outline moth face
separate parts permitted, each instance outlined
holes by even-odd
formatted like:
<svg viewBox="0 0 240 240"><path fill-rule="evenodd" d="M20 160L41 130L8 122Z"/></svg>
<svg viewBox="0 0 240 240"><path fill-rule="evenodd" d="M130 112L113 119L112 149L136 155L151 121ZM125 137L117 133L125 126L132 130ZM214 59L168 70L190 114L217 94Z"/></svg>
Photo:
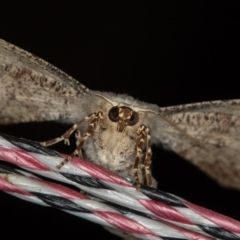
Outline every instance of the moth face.
<svg viewBox="0 0 240 240"><path fill-rule="evenodd" d="M124 177L131 175L132 171L132 167L134 163L136 156L136 145L140 135L137 134L137 130L140 124L139 117L138 113L128 107L122 106L123 107L114 106L104 113L103 114L103 120L102 125L100 124L97 125L92 137L87 143L84 148L87 156L90 160L102 165L111 170L117 172Z"/></svg>
<svg viewBox="0 0 240 240"><path fill-rule="evenodd" d="M108 115L110 121L118 123L117 124L117 131L122 132L123 132L126 127L129 126L133 126L137 124L139 120L139 118L138 113L134 111L130 108L125 106L121 107L115 106L110 109Z"/></svg>

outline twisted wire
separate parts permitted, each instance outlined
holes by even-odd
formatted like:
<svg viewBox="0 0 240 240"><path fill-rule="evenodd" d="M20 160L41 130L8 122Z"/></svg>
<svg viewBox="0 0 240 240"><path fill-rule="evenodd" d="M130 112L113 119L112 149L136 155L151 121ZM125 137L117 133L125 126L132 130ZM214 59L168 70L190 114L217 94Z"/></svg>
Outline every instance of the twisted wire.
<svg viewBox="0 0 240 240"><path fill-rule="evenodd" d="M14 164L33 173L65 183L71 184L90 194L103 199L108 202L108 209L114 202L114 207L111 214L119 216L122 215L141 225L145 230L141 233L137 232L114 223L107 223L141 238L154 239L159 239L168 237L186 239L195 239L200 237L202 239L240 239L240 224L238 221L198 206L171 194L154 189L142 185L140 191L137 191L130 179L125 180L103 168L86 161L75 158L69 163L65 165L59 170L55 167L67 156L58 153L50 149L45 148L33 142L8 136L2 134L0 138L0 159ZM115 205L117 204L133 210L131 211L123 210ZM168 230L171 229L172 235L163 231L164 228ZM1 174L10 174L12 179L12 172ZM120 222L127 221L124 217ZM106 218L102 223L106 224ZM32 176L27 176L27 178L32 178ZM58 207L64 210L64 207Z"/></svg>

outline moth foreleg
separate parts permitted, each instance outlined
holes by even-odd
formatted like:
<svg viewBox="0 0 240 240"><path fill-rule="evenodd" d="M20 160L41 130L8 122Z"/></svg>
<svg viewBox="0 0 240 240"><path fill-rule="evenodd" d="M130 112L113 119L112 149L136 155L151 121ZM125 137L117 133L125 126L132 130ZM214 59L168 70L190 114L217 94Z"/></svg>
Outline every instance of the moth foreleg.
<svg viewBox="0 0 240 240"><path fill-rule="evenodd" d="M143 130L145 126L143 125L141 125L137 130L137 134L140 135L136 146L136 157L133 168L134 177L138 190L140 187L140 182L138 172L140 159L142 155L142 151L144 146L144 140L145 140L144 136L144 132Z"/></svg>
<svg viewBox="0 0 240 240"><path fill-rule="evenodd" d="M75 124L69 129L61 136L47 141L41 142L40 143L41 145L47 147L45 146L50 146L62 141L64 141L65 144L69 145L69 138L73 132L77 130L79 127L90 119L97 115L96 113L91 113L93 114L90 114L80 121Z"/></svg>
<svg viewBox="0 0 240 240"><path fill-rule="evenodd" d="M136 157L133 170L134 172L134 177L137 185L137 189L139 188L140 184L138 173L139 165L143 149L146 144L146 152L144 161L141 165L140 167L144 169L144 171L146 182L147 185L150 186L152 185L152 176L150 171L151 159L152 155L151 146L151 138L149 130L149 128L144 125L142 125L138 128L137 133L139 136L138 142L136 147L137 151Z"/></svg>
<svg viewBox="0 0 240 240"><path fill-rule="evenodd" d="M103 115L102 112L98 112L97 114L94 114L93 118L90 123L85 133L79 142L77 147L76 147L75 151L60 163L60 164L56 167L60 169L63 165L70 161L74 156L78 155L84 143L87 139L88 137L92 135L94 130L95 130L97 123L102 124Z"/></svg>
<svg viewBox="0 0 240 240"><path fill-rule="evenodd" d="M76 147L79 145L82 138L83 137L80 130L76 130L75 135L76 143ZM82 151L80 151L78 155L79 158L83 158Z"/></svg>
<svg viewBox="0 0 240 240"><path fill-rule="evenodd" d="M152 175L150 169L151 164L152 162L151 160L152 156L151 141L151 137L150 133L149 128L145 127L144 132L145 130L146 147L146 151L145 158L143 164L144 171L145 175L146 181L147 186L152 186Z"/></svg>

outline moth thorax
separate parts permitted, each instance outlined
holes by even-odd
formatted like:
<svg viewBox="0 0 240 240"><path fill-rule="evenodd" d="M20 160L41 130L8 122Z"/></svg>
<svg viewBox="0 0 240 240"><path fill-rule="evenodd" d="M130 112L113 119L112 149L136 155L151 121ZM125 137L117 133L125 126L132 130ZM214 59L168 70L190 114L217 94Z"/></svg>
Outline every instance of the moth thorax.
<svg viewBox="0 0 240 240"><path fill-rule="evenodd" d="M117 131L122 132L123 132L126 127L135 125L138 122L139 118L138 113L132 110L131 108L123 106L124 107L116 107L118 106L111 108L108 115L110 120L117 123Z"/></svg>

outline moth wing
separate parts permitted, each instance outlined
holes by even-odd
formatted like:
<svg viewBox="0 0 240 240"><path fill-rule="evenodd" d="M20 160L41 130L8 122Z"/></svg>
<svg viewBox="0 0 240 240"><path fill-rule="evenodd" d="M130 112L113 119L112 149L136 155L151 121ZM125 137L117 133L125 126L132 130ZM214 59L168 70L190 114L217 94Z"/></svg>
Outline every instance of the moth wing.
<svg viewBox="0 0 240 240"><path fill-rule="evenodd" d="M152 134L154 142L161 142L163 146L175 152L195 165L223 186L240 189L240 100L229 100L227 101L219 101L190 104L164 108L160 108L158 115L151 123L153 129Z"/></svg>
<svg viewBox="0 0 240 240"><path fill-rule="evenodd" d="M97 104L99 100L96 95L80 83L57 68L41 59L3 40L0 40L0 124L6 124L24 122L35 121L58 120L72 123L78 121L90 113L99 110ZM89 106L89 102L91 102L91 107Z"/></svg>

